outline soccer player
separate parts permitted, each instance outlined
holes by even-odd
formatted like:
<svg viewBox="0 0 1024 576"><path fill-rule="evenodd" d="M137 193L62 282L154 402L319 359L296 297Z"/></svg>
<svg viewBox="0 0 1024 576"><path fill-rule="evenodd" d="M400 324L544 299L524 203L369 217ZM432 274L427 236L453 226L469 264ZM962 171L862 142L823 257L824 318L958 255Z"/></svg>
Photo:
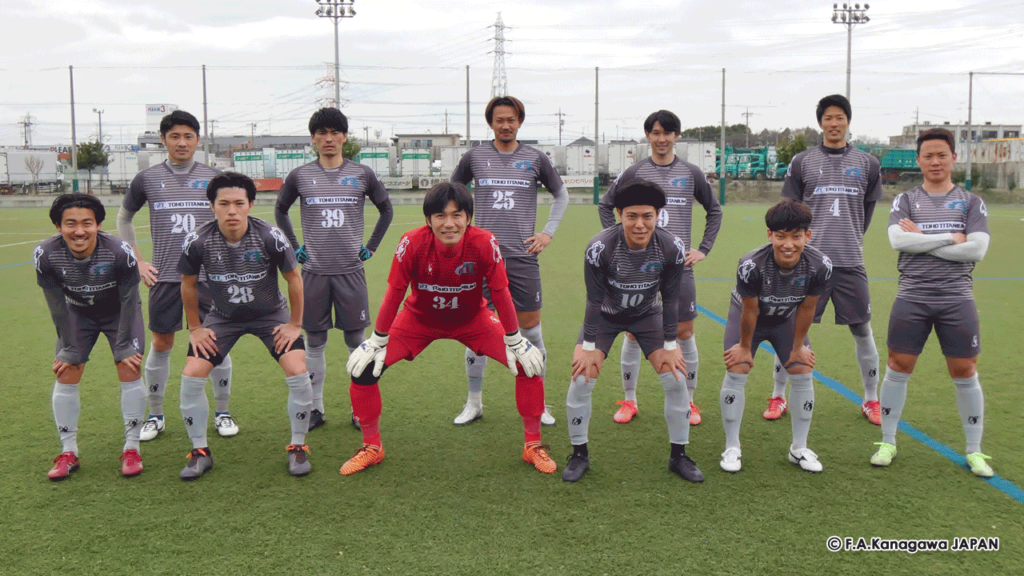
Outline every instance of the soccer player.
<svg viewBox="0 0 1024 576"><path fill-rule="evenodd" d="M883 196L879 162L875 157L848 144L847 133L852 113L849 101L843 95L832 95L821 98L816 109L817 120L823 132L823 141L821 145L797 154L789 165L781 196L806 203L812 210L815 233L809 244L829 256L835 268L832 286L818 299L814 322L819 324L830 299L835 309L835 323L849 326L853 338L864 391L861 412L872 423L877 425L881 423L878 396L878 353L870 324L871 308L868 281L863 260L863 236L868 228L877 202ZM778 419L789 409L784 395L789 373L783 369L778 355L775 359L774 389L763 417L770 420Z"/></svg>
<svg viewBox="0 0 1024 576"><path fill-rule="evenodd" d="M525 119L525 107L521 101L511 96L494 97L486 106L485 117L495 136L494 141L474 147L464 155L451 177L452 182L466 185L474 181L474 195L478 226L492 232L498 240L505 263L511 293L522 334L546 357L541 325L542 291L538 257L553 239L568 204L568 192L550 159L534 148L517 141L517 133ZM482 383L488 356L466 349L465 356L469 392L464 409L454 420L454 425L464 425L482 417ZM537 205L538 184L542 184L554 197L547 223L541 232L535 233ZM546 405L541 419L544 425L555 425L555 420ZM494 303L487 289L484 294ZM546 361L541 377L546 373Z"/></svg>
<svg viewBox="0 0 1024 576"><path fill-rule="evenodd" d="M701 412L693 401L698 379L699 358L694 332L694 321L697 316L693 267L707 256L713 246L721 225L722 210L707 178L696 165L681 160L675 156L674 148L680 134L680 120L673 112L660 110L649 115L644 123L644 130L652 149L652 156L624 170L617 178L599 204L598 211L603 228L615 226L614 197L620 182L641 178L658 184L667 196L666 206L659 212L658 225L682 240L686 246L690 246L693 205L695 201L701 204L706 213L706 223L701 243L697 248L685 250L685 265L678 294L676 339L688 369L686 383L690 400L690 425L698 425L701 421ZM636 391L639 372L641 348L632 334L627 332L621 351L620 366L625 397L614 417L614 422L627 423L638 413Z"/></svg>
<svg viewBox="0 0 1024 576"><path fill-rule="evenodd" d="M427 225L406 233L399 242L389 274L388 285L372 335L350 355L347 368L352 377L350 392L352 405L361 425L364 445L340 469L341 475L351 475L383 461L384 455L379 428L381 399L378 381L385 368L402 359L412 360L432 342L439 339L457 340L478 355L486 355L506 365L516 377L516 403L524 424L525 440L522 459L543 473L553 473L557 467L541 444L541 415L544 411L543 354L520 333L499 244L493 233L471 225L474 198L462 184L442 183L431 188L424 197L423 211ZM486 279L498 317L487 308L482 285Z"/></svg>
<svg viewBox="0 0 1024 576"><path fill-rule="evenodd" d="M789 199L783 199L767 211L765 218L769 243L743 256L737 270L737 281L732 294L724 340L726 372L720 394L720 404L727 445L720 464L726 472L738 472L742 466L739 434L745 403L744 389L759 343L769 341L779 357L787 359L783 365L792 380L791 400L797 409L792 418L792 443L789 449L789 461L810 472L821 472L823 467L815 453L807 448L807 439L813 413L814 399L812 372L816 360L807 337L819 297L828 291L833 269L830 258L810 244L812 213L808 205Z"/></svg>
<svg viewBox="0 0 1024 576"><path fill-rule="evenodd" d="M121 474L127 477L136 476L143 471L139 448L139 437L145 406L145 388L140 375L145 334L138 287L140 276L137 258L129 243L100 230L106 214L103 204L95 197L81 194L64 194L55 199L48 214L59 233L36 246L33 255L38 284L42 289L57 333L56 352L53 367L56 378L52 394L52 409L62 448L47 476L53 481L63 480L80 467L77 440L80 405L79 384L91 351L101 333L107 337L121 384L121 402L125 441L121 458Z"/></svg>
<svg viewBox="0 0 1024 576"><path fill-rule="evenodd" d="M296 255L302 267L303 286L305 291L303 325L306 332L306 360L312 380L313 408L309 423L310 431L325 423L323 392L326 370L325 351L331 326L343 330L345 343L350 353L365 340L365 330L371 323L363 262L369 259L377 249L393 218L393 211L387 190L372 170L364 165L343 159L342 150L347 138L348 118L337 108L322 108L311 116L308 127L319 156L317 160L302 166L289 173L279 194L275 210L275 222L297 249ZM369 198L380 214L367 244L362 245L364 226L364 197ZM298 243L288 212L295 200L299 200L304 245ZM358 423L353 416L353 425L358 429ZM332 306L334 311L334 323L331 317Z"/></svg>
<svg viewBox="0 0 1024 576"><path fill-rule="evenodd" d="M887 339L888 359L881 394L882 441L870 461L874 466L888 466L896 454L896 432L906 398L907 385L918 358L933 328L937 336L956 390L957 403L966 439L966 461L972 472L981 477L992 477L993 471L981 449L984 421L984 399L976 368L980 347L979 321L973 297L972 270L985 255L990 241L985 204L979 197L953 184L950 176L956 158L954 136L946 129L934 128L922 133L917 140L917 161L925 179L921 185L895 198L890 213L888 233L892 247L898 251L899 286L891 312Z"/></svg>
<svg viewBox="0 0 1024 576"><path fill-rule="evenodd" d="M133 180L117 215L118 234L134 248L142 280L149 288L149 328L152 332L152 340L145 364L145 380L148 387L149 415L143 426L140 437L142 441L152 440L164 430L164 397L170 369L170 358L174 345L175 333L182 329L181 275L176 271L181 245L186 235L213 218L205 192L209 180L221 172L194 160L194 155L200 142L198 119L188 112L177 110L163 117L160 124L161 140L168 152L168 160L140 172ZM216 404L215 425L220 436L230 437L238 433L238 426L228 410L232 375L232 359L228 356L209 374ZM148 201L153 257L151 262L142 260L132 220ZM211 300L205 274L201 269L199 276L200 315L204 316L210 310Z"/></svg>
<svg viewBox="0 0 1024 576"><path fill-rule="evenodd" d="M573 450L563 474L563 481L577 482L589 468L588 434L593 390L603 362L617 335L625 331L634 335L640 348L658 373L665 392L664 412L670 440L669 470L692 482L702 482L704 476L684 450L689 438L690 397L685 382L687 366L677 344L677 301L687 255L684 241L658 226L658 212L666 205L666 196L659 185L640 179L620 182L613 202L622 224L605 229L592 239L585 253L586 261L584 272L587 296L584 322L574 352L572 376L566 399L568 427Z"/></svg>
<svg viewBox="0 0 1024 576"><path fill-rule="evenodd" d="M256 196L256 188L252 179L240 174L228 173L213 177L206 192L215 219L192 231L184 241L178 267L190 342L186 364L181 378L180 410L193 445L187 466L179 474L183 480L196 480L212 467L212 459L206 436L209 405L203 389L206 376L222 362L239 338L247 333L257 336L284 371L288 392L287 408L291 426L291 443L286 447L289 473L302 477L311 471L304 439L307 432L312 400L311 385L304 359L304 343L300 333L303 308L303 286L294 251L281 230L249 215ZM214 306L201 322L199 317L198 276L201 269L206 270ZM288 302L278 287L278 269L288 285Z"/></svg>

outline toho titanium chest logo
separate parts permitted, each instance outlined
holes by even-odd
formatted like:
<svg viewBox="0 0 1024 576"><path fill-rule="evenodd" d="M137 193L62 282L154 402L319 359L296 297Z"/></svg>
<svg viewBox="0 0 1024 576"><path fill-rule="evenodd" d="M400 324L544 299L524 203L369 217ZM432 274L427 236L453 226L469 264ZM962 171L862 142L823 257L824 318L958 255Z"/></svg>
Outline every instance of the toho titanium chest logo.
<svg viewBox="0 0 1024 576"><path fill-rule="evenodd" d="M606 246L600 241L595 241L587 250L586 255L587 261L593 266L599 266L600 257Z"/></svg>
<svg viewBox="0 0 1024 576"><path fill-rule="evenodd" d="M756 268L756 264L750 259L748 259L743 262L739 266L737 274L744 283L749 282L750 273Z"/></svg>
<svg viewBox="0 0 1024 576"><path fill-rule="evenodd" d="M967 203L963 200L952 200L945 203L945 208L950 210L957 211L963 213L967 213Z"/></svg>
<svg viewBox="0 0 1024 576"><path fill-rule="evenodd" d="M514 167L517 169L527 171L531 169L532 165L532 161L519 161L514 164Z"/></svg>
<svg viewBox="0 0 1024 576"><path fill-rule="evenodd" d="M458 267L456 268L455 272L457 275L470 274L475 274L475 262L468 261L463 263Z"/></svg>
<svg viewBox="0 0 1024 576"><path fill-rule="evenodd" d="M660 261L653 260L645 263L641 266L641 270L643 273L654 274L660 274L663 269L663 263Z"/></svg>
<svg viewBox="0 0 1024 576"><path fill-rule="evenodd" d="M188 200L184 201L164 201L151 203L151 210L192 210L203 209L208 211L210 208L210 204L208 200L196 201L198 200Z"/></svg>

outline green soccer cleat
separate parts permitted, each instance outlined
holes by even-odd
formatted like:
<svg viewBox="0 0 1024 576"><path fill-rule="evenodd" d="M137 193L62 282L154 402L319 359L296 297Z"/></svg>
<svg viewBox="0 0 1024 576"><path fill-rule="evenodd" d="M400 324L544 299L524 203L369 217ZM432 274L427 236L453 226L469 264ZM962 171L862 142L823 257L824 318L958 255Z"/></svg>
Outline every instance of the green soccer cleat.
<svg viewBox="0 0 1024 576"><path fill-rule="evenodd" d="M871 465L878 467L884 467L890 465L897 452L895 445L883 442L876 443L874 444L880 446L878 450L870 459Z"/></svg>
<svg viewBox="0 0 1024 576"><path fill-rule="evenodd" d="M985 461L992 458L979 452L967 454L966 459L972 473L979 477L988 478L994 476L994 471Z"/></svg>

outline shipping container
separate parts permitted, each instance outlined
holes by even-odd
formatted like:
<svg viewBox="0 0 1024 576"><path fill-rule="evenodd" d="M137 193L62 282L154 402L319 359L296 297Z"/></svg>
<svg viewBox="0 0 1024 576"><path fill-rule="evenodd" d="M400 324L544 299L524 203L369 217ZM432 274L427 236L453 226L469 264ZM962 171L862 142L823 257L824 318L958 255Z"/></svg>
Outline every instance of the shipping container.
<svg viewBox="0 0 1024 576"><path fill-rule="evenodd" d="M430 149L416 148L402 150L401 163L401 176L430 176L431 156Z"/></svg>
<svg viewBox="0 0 1024 576"><path fill-rule="evenodd" d="M387 146L369 146L361 149L359 153L359 163L367 166L376 173L378 177L388 177L391 173L391 165L392 155L391 148Z"/></svg>
<svg viewBox="0 0 1024 576"><path fill-rule="evenodd" d="M440 149L440 175L446 177L450 177L455 170L462 158L469 149L465 146L442 146Z"/></svg>
<svg viewBox="0 0 1024 576"><path fill-rule="evenodd" d="M636 158L637 144L633 143L610 143L608 146L608 174L614 178L624 170L636 163Z"/></svg>
<svg viewBox="0 0 1024 576"><path fill-rule="evenodd" d="M235 171L255 179L258 178L265 178L264 163L264 158L262 152L250 151L239 151L234 153L233 158Z"/></svg>
<svg viewBox="0 0 1024 576"><path fill-rule="evenodd" d="M594 175L596 159L596 146L592 143L586 142L570 144L566 149L566 174L571 176L586 175Z"/></svg>
<svg viewBox="0 0 1024 576"><path fill-rule="evenodd" d="M297 149L279 150L275 151L276 164L275 169L277 178L284 180L290 172L295 169L314 160L311 149L307 148L302 150Z"/></svg>

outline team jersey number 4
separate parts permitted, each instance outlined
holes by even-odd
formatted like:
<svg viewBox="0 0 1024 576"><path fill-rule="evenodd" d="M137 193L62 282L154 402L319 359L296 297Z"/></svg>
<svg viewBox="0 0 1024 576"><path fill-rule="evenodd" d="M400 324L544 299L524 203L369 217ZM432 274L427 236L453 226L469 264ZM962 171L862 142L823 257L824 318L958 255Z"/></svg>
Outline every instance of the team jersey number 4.
<svg viewBox="0 0 1024 576"><path fill-rule="evenodd" d="M840 217L840 203L838 198L834 200L829 209L829 212L835 217Z"/></svg>
<svg viewBox="0 0 1024 576"><path fill-rule="evenodd" d="M432 308L440 310L449 309L453 309L453 310L458 308L458 297L453 297L449 300L444 297L440 296L436 296L433 300Z"/></svg>
<svg viewBox="0 0 1024 576"><path fill-rule="evenodd" d="M496 210L511 210L515 204L513 197L514 191L494 191L492 194L494 201L492 208Z"/></svg>

